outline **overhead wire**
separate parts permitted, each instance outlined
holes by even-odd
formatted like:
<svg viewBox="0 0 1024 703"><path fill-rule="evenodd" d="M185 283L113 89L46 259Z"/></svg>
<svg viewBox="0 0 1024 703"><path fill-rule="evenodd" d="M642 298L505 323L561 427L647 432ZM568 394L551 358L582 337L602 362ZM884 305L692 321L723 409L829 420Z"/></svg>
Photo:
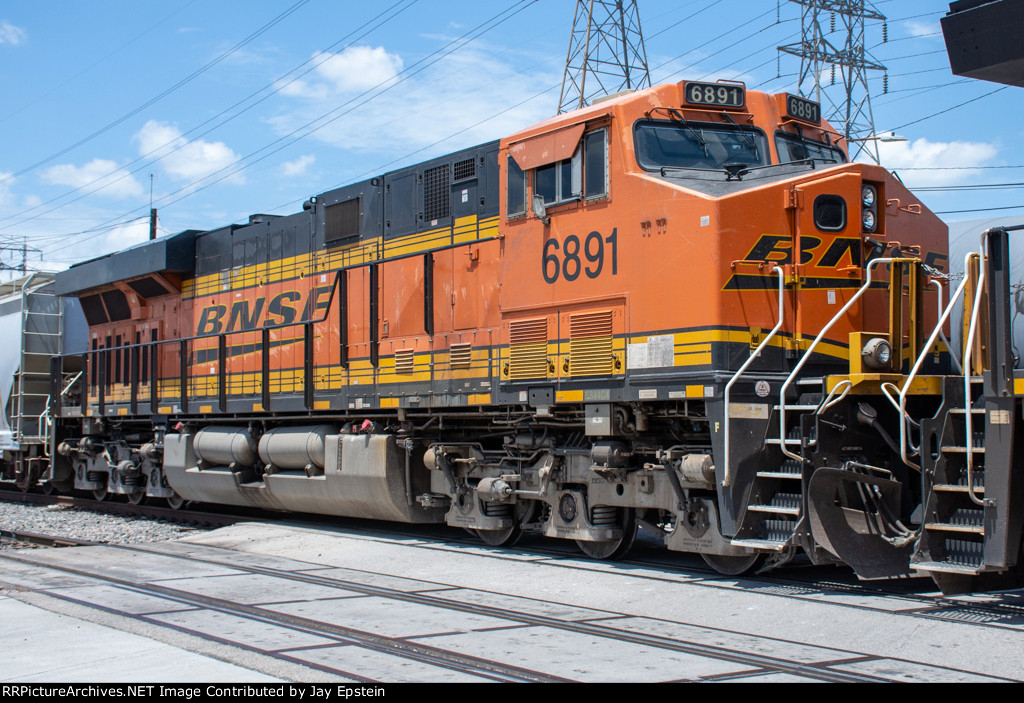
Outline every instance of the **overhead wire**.
<svg viewBox="0 0 1024 703"><path fill-rule="evenodd" d="M332 110L317 117L235 162L163 196L153 203L165 207L204 190L240 172L280 151L291 144L320 130L367 102L392 89L471 41L499 26L531 5L533 0L517 0L508 7L397 74L402 77L396 80L388 78ZM74 243L50 251L57 251L93 238L87 237ZM368 97L350 108L351 103L371 93ZM241 161L248 161L245 165L239 167Z"/></svg>
<svg viewBox="0 0 1024 703"><path fill-rule="evenodd" d="M309 2L309 0L298 0L294 4L232 47L187 76L135 108L83 138L32 164L8 175L0 177L0 185L19 177L55 160L116 127L194 80L269 30Z"/></svg>
<svg viewBox="0 0 1024 703"><path fill-rule="evenodd" d="M395 18L419 0L400 0L395 3L341 39L320 52L322 60L309 59L208 119L144 154L78 187L16 213L0 218L1 223L45 208L49 212L67 206L124 180L135 174L148 169L151 165L188 146L188 141L175 145L177 141L191 137L197 139L207 135L252 109L317 68L331 58L328 52L349 40L354 34L374 22L378 22L353 40L358 41ZM196 132L268 90L266 94L225 119L196 134ZM134 169L127 169L157 154L160 156ZM81 191L81 196L67 200L56 207L50 206ZM35 215L9 225L16 226L35 219ZM403 3L407 3L388 17L382 18ZM310 67L301 73L292 76L306 66ZM99 186L92 190L85 190L94 185ZM120 176L110 179L120 172Z"/></svg>

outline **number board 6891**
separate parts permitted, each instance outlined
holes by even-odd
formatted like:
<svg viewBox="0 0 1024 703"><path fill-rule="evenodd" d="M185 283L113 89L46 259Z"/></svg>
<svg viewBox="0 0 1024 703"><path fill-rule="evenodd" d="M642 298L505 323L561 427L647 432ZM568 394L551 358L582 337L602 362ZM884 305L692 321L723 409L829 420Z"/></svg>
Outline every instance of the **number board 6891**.
<svg viewBox="0 0 1024 703"><path fill-rule="evenodd" d="M689 82L685 84L684 99L689 104L725 108L742 108L745 103L745 89L742 85L715 83L707 83Z"/></svg>

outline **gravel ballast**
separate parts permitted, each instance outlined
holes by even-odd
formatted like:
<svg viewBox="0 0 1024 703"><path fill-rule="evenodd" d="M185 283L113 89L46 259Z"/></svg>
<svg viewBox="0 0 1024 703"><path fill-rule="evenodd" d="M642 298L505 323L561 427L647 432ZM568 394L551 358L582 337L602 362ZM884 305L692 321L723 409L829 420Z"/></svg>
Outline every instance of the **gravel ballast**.
<svg viewBox="0 0 1024 703"><path fill-rule="evenodd" d="M212 528L180 524L152 518L120 516L81 510L63 505L42 506L0 502L0 529L39 534L103 543L127 544L173 540L208 530ZM0 539L0 549L24 548L26 544Z"/></svg>

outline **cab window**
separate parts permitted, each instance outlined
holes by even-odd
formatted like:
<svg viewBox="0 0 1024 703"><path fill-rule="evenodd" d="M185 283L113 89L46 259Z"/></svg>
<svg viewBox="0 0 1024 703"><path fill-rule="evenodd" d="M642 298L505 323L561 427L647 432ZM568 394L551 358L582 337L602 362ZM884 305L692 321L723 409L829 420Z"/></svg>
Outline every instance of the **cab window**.
<svg viewBox="0 0 1024 703"><path fill-rule="evenodd" d="M512 156L507 156L507 217L526 215L526 175Z"/></svg>
<svg viewBox="0 0 1024 703"><path fill-rule="evenodd" d="M847 161L845 153L837 147L803 137L801 135L778 131L774 135L780 163L787 163L805 161L811 161L830 163L843 163Z"/></svg>

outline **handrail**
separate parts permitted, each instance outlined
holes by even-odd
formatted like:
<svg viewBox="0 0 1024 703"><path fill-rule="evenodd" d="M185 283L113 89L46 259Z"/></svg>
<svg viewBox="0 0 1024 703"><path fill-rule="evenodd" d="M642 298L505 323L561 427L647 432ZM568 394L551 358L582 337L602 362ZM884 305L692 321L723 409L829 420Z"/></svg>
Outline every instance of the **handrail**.
<svg viewBox="0 0 1024 703"><path fill-rule="evenodd" d="M921 467L909 459L907 449L909 441L907 427L906 398L914 379L918 373L931 347L937 339L957 302L963 294L966 287L969 282L969 276L965 275L957 289L951 296L928 340L923 346L920 354L900 391L899 410L901 418L900 427L900 442L901 458L904 464L920 471ZM964 266L965 272L969 270L971 258L980 256L975 252L968 252L964 258ZM966 357L963 368L969 369L969 363Z"/></svg>
<svg viewBox="0 0 1024 703"><path fill-rule="evenodd" d="M103 359L105 354L115 354L127 350L156 348L162 345L173 344L183 345L200 340L217 340L240 334L262 334L266 336L270 331L289 328L309 326L323 323L328 319L335 297L340 297L338 293L341 277L348 269L339 269L335 274L322 316L315 319L302 319L285 323L263 326L252 329L241 329L193 336L162 339L99 349L88 349L83 352L64 353L56 356L61 359L71 357L85 357L88 364L96 363L95 358ZM311 296L303 310L305 316L310 314L315 310L316 298ZM154 357L153 366L150 372L150 384L159 383L156 366L156 357ZM182 374L181 383L184 390L188 380L187 374ZM101 379L97 386L104 386L107 379ZM218 362L223 368L225 359L219 358ZM86 376L86 391L89 385ZM343 306L346 301L339 301ZM85 373L84 368L79 377ZM83 402L87 393L83 394ZM309 290L316 290L315 286ZM77 375L73 382L78 380Z"/></svg>
<svg viewBox="0 0 1024 703"><path fill-rule="evenodd" d="M59 395L62 397L67 394L67 393L74 385L77 381L79 377L83 375L84 371L80 371L68 381L66 385Z"/></svg>
<svg viewBox="0 0 1024 703"><path fill-rule="evenodd" d="M784 320L784 306L785 276L783 271L778 265L771 270L779 276L778 310L778 322L775 326L729 381L726 385L724 392L724 454L725 472L722 485L727 487L731 481L730 444L730 397L731 387L761 353L766 346L782 327Z"/></svg>
<svg viewBox="0 0 1024 703"><path fill-rule="evenodd" d="M939 337L946 347L949 354L949 358L956 367L959 373L963 374L963 368L953 351L952 345L941 329L940 330ZM944 309L943 296L943 292L944 288L942 284L939 280L932 278L931 283L937 287L938 307L935 309L940 310ZM925 349L930 348L926 346Z"/></svg>
<svg viewBox="0 0 1024 703"><path fill-rule="evenodd" d="M38 427L41 431L45 430L42 436L44 456L50 458L49 448L50 436L50 429L52 425L52 421L49 415L50 396L48 394L46 403L43 410L38 417Z"/></svg>
<svg viewBox="0 0 1024 703"><path fill-rule="evenodd" d="M872 274L876 266L883 263L890 264L895 262L916 261L916 259L910 259L889 257L873 259L865 265L866 279L862 286L825 326L818 334L784 383L780 392L780 440L779 445L783 454L791 458L802 462L806 461L803 457L789 451L786 447L786 427L785 423L786 409L786 391L810 358L814 350L834 324L849 310L872 285Z"/></svg>
<svg viewBox="0 0 1024 703"><path fill-rule="evenodd" d="M964 360L963 364L965 399L965 451L967 474L967 493L973 503L980 506L993 505L992 501L988 499L979 499L974 492L973 477L973 428L971 382L973 378L971 360L975 335L979 318L981 299L984 289L986 267L985 263L988 257L987 236L990 230L986 230L981 236L981 257L979 265L979 272L968 335L964 343ZM969 280L966 274L964 281Z"/></svg>

